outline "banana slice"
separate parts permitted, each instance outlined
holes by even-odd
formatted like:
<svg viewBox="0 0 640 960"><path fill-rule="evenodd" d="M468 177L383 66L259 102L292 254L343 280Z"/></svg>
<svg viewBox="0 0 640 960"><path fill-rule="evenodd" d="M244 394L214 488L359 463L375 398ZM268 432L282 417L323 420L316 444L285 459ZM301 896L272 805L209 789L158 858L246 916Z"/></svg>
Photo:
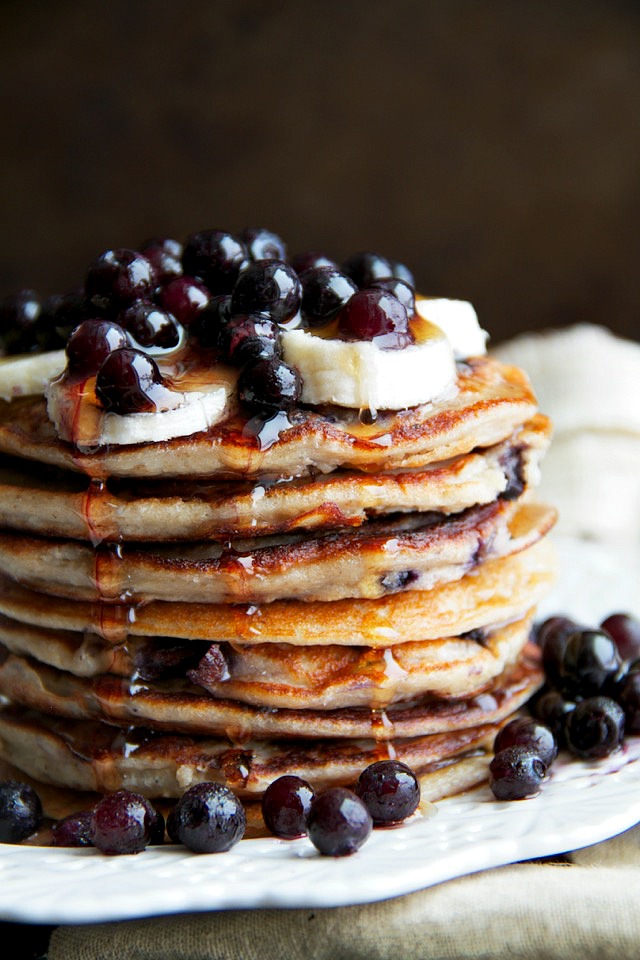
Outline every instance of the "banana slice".
<svg viewBox="0 0 640 960"><path fill-rule="evenodd" d="M59 350L43 353L4 357L0 359L0 398L7 401L23 396L43 394L45 385L50 380L59 375L65 366L66 360L65 350Z"/></svg>
<svg viewBox="0 0 640 960"><path fill-rule="evenodd" d="M211 371L210 382L193 384L194 388L181 391L173 389L167 390L161 410L123 415L104 411L98 404L95 394L95 377L79 384L67 381L63 376L48 384L45 391L48 415L61 439L71 442L81 450L89 450L106 445L124 445L160 442L205 431L216 424L225 416L230 403L236 392L237 372L221 367Z"/></svg>
<svg viewBox="0 0 640 960"><path fill-rule="evenodd" d="M480 327L475 309L470 302L462 300L432 297L416 296L416 311L424 319L440 327L451 343L456 360L463 360L467 358L486 354L487 332Z"/></svg>
<svg viewBox="0 0 640 960"><path fill-rule="evenodd" d="M442 331L430 324L429 334L423 342L396 350L383 350L372 341L346 341L319 336L302 329L282 333L283 355L285 362L299 370L303 381L301 401L312 405L333 404L358 409L403 409L441 398L456 386L456 370L454 356L450 343Z"/></svg>

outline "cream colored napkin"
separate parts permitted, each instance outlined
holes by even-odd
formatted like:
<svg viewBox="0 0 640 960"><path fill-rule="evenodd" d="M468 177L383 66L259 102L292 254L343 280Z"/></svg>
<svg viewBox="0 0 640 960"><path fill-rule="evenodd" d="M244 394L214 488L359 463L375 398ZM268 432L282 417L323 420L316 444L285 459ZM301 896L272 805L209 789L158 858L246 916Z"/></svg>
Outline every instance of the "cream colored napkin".
<svg viewBox="0 0 640 960"><path fill-rule="evenodd" d="M315 910L257 910L183 915L119 923L59 927L52 935L48 960L443 960L453 958L480 960L636 960L640 954L640 825L619 837L571 855L569 863L525 863L495 869L454 880L408 896L362 906Z"/></svg>

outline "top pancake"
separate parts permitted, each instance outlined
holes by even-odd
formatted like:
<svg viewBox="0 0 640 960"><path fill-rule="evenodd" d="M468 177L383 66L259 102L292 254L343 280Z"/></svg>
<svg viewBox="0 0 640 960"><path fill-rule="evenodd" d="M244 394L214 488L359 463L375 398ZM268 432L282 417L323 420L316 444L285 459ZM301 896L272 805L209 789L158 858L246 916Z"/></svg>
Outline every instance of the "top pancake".
<svg viewBox="0 0 640 960"><path fill-rule="evenodd" d="M539 476L539 462L549 443L550 427L548 419L539 413L500 444L470 452L424 468L374 474L351 470L336 470L329 474L267 481L174 478L114 479L101 483L76 473L15 458L0 457L0 527L52 536L89 540L95 543L106 541L206 540L241 534L255 536L343 527L359 527L371 517L387 514L417 512L458 513L470 507L518 495L524 487L535 487Z"/></svg>
<svg viewBox="0 0 640 960"><path fill-rule="evenodd" d="M501 442L536 413L537 403L526 375L516 367L504 365L490 357L478 357L458 366L458 390L453 398L400 411L381 411L373 424L362 424L359 411L335 407L297 408L281 426L287 426L265 440L266 432L255 422L233 416L208 431L166 442L106 448L93 452L81 452L68 443L59 440L47 416L44 398L15 400L0 406L0 452L57 466L99 478L172 476L269 477L299 476L330 472L340 467L372 472L420 467Z"/></svg>

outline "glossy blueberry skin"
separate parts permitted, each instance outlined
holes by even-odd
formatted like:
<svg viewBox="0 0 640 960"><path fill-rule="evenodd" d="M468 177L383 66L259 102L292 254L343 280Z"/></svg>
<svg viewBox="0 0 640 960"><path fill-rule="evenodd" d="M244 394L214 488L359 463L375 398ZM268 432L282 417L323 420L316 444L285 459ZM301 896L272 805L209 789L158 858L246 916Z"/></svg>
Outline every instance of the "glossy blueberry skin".
<svg viewBox="0 0 640 960"><path fill-rule="evenodd" d="M537 754L548 769L556 758L558 753L558 745L551 729L534 718L524 716L515 718L505 725L497 734L494 743L494 750L496 754L507 747L516 746L527 747Z"/></svg>
<svg viewBox="0 0 640 960"><path fill-rule="evenodd" d="M373 820L363 801L353 791L340 787L332 787L322 791L314 797L307 819L307 830L309 838L322 855L337 857L352 855L364 844L370 835L373 827Z"/></svg>
<svg viewBox="0 0 640 960"><path fill-rule="evenodd" d="M346 304L357 291L355 283L341 271L333 267L313 267L303 272L300 276L302 291L301 312L304 323L311 328L321 326L331 321Z"/></svg>
<svg viewBox="0 0 640 960"><path fill-rule="evenodd" d="M231 308L231 294L220 294L212 297L209 302L197 315L190 328L190 334L197 339L202 346L209 349L220 349L221 337L227 324L232 317Z"/></svg>
<svg viewBox="0 0 640 960"><path fill-rule="evenodd" d="M623 709L625 716L625 731L632 733L640 733L640 661L637 661L620 682L615 699Z"/></svg>
<svg viewBox="0 0 640 960"><path fill-rule="evenodd" d="M149 844L151 824L148 801L139 794L123 789L106 796L96 804L92 812L90 835L93 845L106 855L135 854L141 852Z"/></svg>
<svg viewBox="0 0 640 960"><path fill-rule="evenodd" d="M625 729L625 715L622 707L610 698L602 696L594 696L580 701L572 712L567 715L565 726L565 736L567 745L570 751L582 759L599 759L609 755L620 747L623 741Z"/></svg>
<svg viewBox="0 0 640 960"><path fill-rule="evenodd" d="M100 310L107 311L119 308L135 300L151 298L156 285L155 273L150 261L142 254L126 247L106 251L96 258L88 269L85 284L85 293L88 300Z"/></svg>
<svg viewBox="0 0 640 960"><path fill-rule="evenodd" d="M299 309L302 295L302 288L297 274L290 265L283 261L275 259L254 261L240 275L232 291L232 313L237 314L264 314L277 323L285 323L293 317Z"/></svg>
<svg viewBox="0 0 640 960"><path fill-rule="evenodd" d="M182 261L184 273L200 280L213 295L230 293L240 273L249 264L249 256L246 246L239 237L221 229L206 229L190 234L185 241L182 256Z"/></svg>
<svg viewBox="0 0 640 960"><path fill-rule="evenodd" d="M359 291L351 297L344 308L338 315L338 332L343 339L354 341L375 341L377 345L383 349L400 349L411 344L414 340L409 328L407 311L400 301L392 294L385 290L372 288Z"/></svg>
<svg viewBox="0 0 640 960"><path fill-rule="evenodd" d="M243 229L240 233L240 238L245 245L250 258L255 261L265 259L277 259L283 261L287 259L287 251L285 243L279 235L265 228L250 227Z"/></svg>
<svg viewBox="0 0 640 960"><path fill-rule="evenodd" d="M37 345L37 338L38 322L41 314L42 306L39 295L33 290L24 289L4 298L0 301L0 338L4 352L8 355L15 355L33 351Z"/></svg>
<svg viewBox="0 0 640 960"><path fill-rule="evenodd" d="M135 301L118 314L118 320L120 325L129 332L138 345L144 348L155 347L165 349L173 349L179 344L181 337L180 325L172 314L153 303L146 301Z"/></svg>
<svg viewBox="0 0 640 960"><path fill-rule="evenodd" d="M299 400L301 392L301 378L297 371L276 356L260 359L247 365L241 373L238 383L238 393L240 401L250 410L259 413L272 414L280 410L290 410Z"/></svg>
<svg viewBox="0 0 640 960"><path fill-rule="evenodd" d="M118 323L104 319L94 318L83 321L72 333L66 345L67 366L70 373L79 376L90 376L95 374L108 355L115 350L130 345L126 332Z"/></svg>
<svg viewBox="0 0 640 960"><path fill-rule="evenodd" d="M93 811L89 809L72 814L54 823L52 830L52 845L59 847L84 847L93 846L91 831Z"/></svg>
<svg viewBox="0 0 640 960"><path fill-rule="evenodd" d="M591 697L603 692L619 673L622 663L615 643L607 633L601 630L579 630L570 634L565 640L558 685L562 693L571 698L583 697Z"/></svg>
<svg viewBox="0 0 640 960"><path fill-rule="evenodd" d="M405 281L398 278L394 277L377 280L372 283L371 287L375 289L382 289L386 290L395 296L402 303L406 310L409 318L413 317L415 313L415 291L413 287Z"/></svg>
<svg viewBox="0 0 640 960"><path fill-rule="evenodd" d="M420 800L420 787L415 773L405 764L396 760L383 760L370 765L363 770L353 790L367 806L375 825L401 822L413 814L417 808Z"/></svg>
<svg viewBox="0 0 640 960"><path fill-rule="evenodd" d="M632 661L640 657L640 619L628 613L614 613L605 619L600 625L613 639L622 660Z"/></svg>
<svg viewBox="0 0 640 960"><path fill-rule="evenodd" d="M218 342L221 358L232 365L241 366L249 362L274 356L278 348L278 329L271 319L257 315L236 315L231 317L225 325L221 327Z"/></svg>
<svg viewBox="0 0 640 960"><path fill-rule="evenodd" d="M180 843L197 853L214 853L227 851L243 837L246 827L246 815L240 800L225 786L210 782L203 782L193 786L186 791L171 810L167 819L167 830L170 838L175 842Z"/></svg>
<svg viewBox="0 0 640 960"><path fill-rule="evenodd" d="M142 351L129 347L123 347L110 353L99 368L96 378L96 396L106 411L123 415L142 412L151 412L157 409L157 399L163 389L163 380L158 367L152 357Z"/></svg>
<svg viewBox="0 0 640 960"><path fill-rule="evenodd" d="M578 624L571 619L561 615L556 615L546 619L537 628L535 638L542 651L543 665L546 677L551 684L557 685L561 684L561 674L567 639L571 634L580 629Z"/></svg>
<svg viewBox="0 0 640 960"><path fill-rule="evenodd" d="M0 843L9 843L18 844L25 840L39 829L43 820L43 815L41 801L35 790L28 784L15 780L0 781Z"/></svg>
<svg viewBox="0 0 640 960"><path fill-rule="evenodd" d="M546 774L546 765L535 751L525 746L510 746L495 754L489 766L490 775L489 785L496 799L503 800L518 800L533 796L538 793L542 782Z"/></svg>
<svg viewBox="0 0 640 960"><path fill-rule="evenodd" d="M332 267L339 270L339 266L337 262L320 252L312 251L304 251L294 256L290 259L291 267L300 275L308 269L319 267Z"/></svg>
<svg viewBox="0 0 640 960"><path fill-rule="evenodd" d="M184 275L171 280L161 288L157 299L163 309L174 316L176 320L188 329L192 328L198 321L199 315L208 305L210 301L210 294L208 289L199 281L193 277Z"/></svg>
<svg viewBox="0 0 640 960"><path fill-rule="evenodd" d="M307 831L306 821L315 792L307 781L295 775L285 775L270 783L263 795L261 803L263 819L268 830L274 835L284 839L292 839L306 835Z"/></svg>
<svg viewBox="0 0 640 960"><path fill-rule="evenodd" d="M393 268L391 262L380 254L368 251L359 251L346 259L342 264L342 269L355 283L361 289L367 288L376 280L393 277Z"/></svg>
<svg viewBox="0 0 640 960"><path fill-rule="evenodd" d="M153 238L144 242L140 247L140 252L144 254L151 263L153 268L156 285L161 286L183 274L182 259L183 248L181 243L171 238Z"/></svg>

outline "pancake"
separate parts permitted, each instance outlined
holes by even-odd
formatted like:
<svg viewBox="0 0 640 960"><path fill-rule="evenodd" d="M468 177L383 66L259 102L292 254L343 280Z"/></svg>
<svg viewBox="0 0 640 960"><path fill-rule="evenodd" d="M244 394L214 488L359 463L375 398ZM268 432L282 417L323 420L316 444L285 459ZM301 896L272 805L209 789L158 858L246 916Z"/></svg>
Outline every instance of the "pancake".
<svg viewBox="0 0 640 960"><path fill-rule="evenodd" d="M97 678L106 673L133 680L135 690L146 683L175 678L188 679L214 697L235 700L257 706L326 709L348 706L383 706L424 694L453 698L479 692L517 658L529 636L532 613L512 623L460 636L428 641L409 641L382 649L330 645L305 647L268 643L253 645L214 644L165 638L154 640L134 636L116 646L93 635L29 627L0 616L0 640L10 653L28 657L78 677Z"/></svg>
<svg viewBox="0 0 640 960"><path fill-rule="evenodd" d="M226 740L151 733L143 730L127 731L88 721L79 722L44 716L18 707L0 708L0 739L4 758L34 780L75 790L105 793L125 788L152 798L178 798L195 782L211 781L225 784L243 798L260 795L273 780L286 773L303 777L319 789L329 786L353 784L365 766L390 755L408 764L420 775L422 799L438 799L482 782L488 775L489 752L500 725L489 723L452 732L395 741L392 749L374 740L278 742L245 743L240 749Z"/></svg>
<svg viewBox="0 0 640 960"><path fill-rule="evenodd" d="M285 540L232 541L229 545L195 544L177 551L173 548L96 547L76 541L33 538L6 531L0 532L0 571L41 592L82 600L105 599L188 601L203 603L262 603L280 599L332 601L347 598L374 598L405 590L425 590L460 577L485 560L517 552L535 543L547 533L556 518L552 508L520 500L495 502L444 520L440 515L404 515L394 520L372 520L359 528L315 538L290 536Z"/></svg>
<svg viewBox="0 0 640 960"><path fill-rule="evenodd" d="M13 396L21 391L20 370L32 371L25 390L45 389L52 418L63 423L59 438L43 397L35 394L0 402L0 699L0 760L38 783L97 795L125 787L166 802L196 782L213 779L254 800L281 774L298 774L319 787L353 783L368 763L393 756L409 764L421 777L423 796L443 796L484 780L496 733L544 683L539 650L529 641L536 605L553 578L554 558L547 537L557 514L535 497L551 431L524 372L485 355L454 363L452 357L482 350L485 336L470 313L452 301L455 324L441 333L431 323L416 344L432 359L429 337L445 350L450 366L409 368L417 354L385 353L381 343L357 350L373 363L358 373L365 396L382 369L412 370L421 397L438 400L396 411L308 405L277 394L278 413L255 415L249 394L262 381L245 365L252 386L238 391L237 354L201 350L195 326L178 352L165 356L164 385L109 380L110 357L97 373L69 348L70 366L56 386L42 384L47 357L5 369ZM150 442L90 447L107 424L118 438L146 437ZM86 327L72 341L91 354L105 330ZM410 398L399 379L380 393L390 405ZM307 393L291 370L292 395L308 397L314 365L306 367ZM213 427L187 436L155 441L218 418Z"/></svg>
<svg viewBox="0 0 640 960"><path fill-rule="evenodd" d="M214 698L195 685L183 680L142 683L106 674L90 678L80 678L0 648L0 694L34 709L73 719L96 719L120 725L141 725L156 730L225 736L241 743L247 740L277 738L368 738L387 740L450 731L483 722L500 722L542 685L542 674L531 649L477 694L453 699L424 696L379 708L375 694L370 699L370 706L328 709L257 707L230 699Z"/></svg>
<svg viewBox="0 0 640 960"><path fill-rule="evenodd" d="M527 376L516 367L504 365L485 355L458 365L458 390L452 398L395 412L381 410L373 424L363 424L358 411L335 407L297 408L290 418L267 427L261 422L233 417L205 432L165 442L106 448L87 453L57 438L54 426L47 418L45 399L36 396L0 403L0 452L80 472L95 478L174 476L203 477L282 477L331 472L339 467L374 472L422 467L502 442L537 413L537 403Z"/></svg>
<svg viewBox="0 0 640 960"><path fill-rule="evenodd" d="M538 415L501 443L483 450L475 450L420 470L370 474L339 470L315 477L281 479L277 482L227 482L210 479L170 481L165 480L92 482L82 475L16 459L0 459L0 526L46 536L105 541L203 540L243 534L253 536L362 525L370 516L403 512L439 512L452 515L473 506L516 495L538 483L539 461L548 447L550 428L547 418Z"/></svg>
<svg viewBox="0 0 640 960"><path fill-rule="evenodd" d="M263 605L217 604L153 601L140 605L121 603L83 602L48 596L26 588L8 577L0 577L0 613L21 623L67 631L88 631L115 643L124 641L129 635L243 643L333 644L358 645L381 648L409 639L436 639L471 631L517 618L525 610L535 605L549 589L555 576L555 549L547 538L517 554L484 562L459 580L429 590L398 593L374 600L347 600L330 602L278 601Z"/></svg>

